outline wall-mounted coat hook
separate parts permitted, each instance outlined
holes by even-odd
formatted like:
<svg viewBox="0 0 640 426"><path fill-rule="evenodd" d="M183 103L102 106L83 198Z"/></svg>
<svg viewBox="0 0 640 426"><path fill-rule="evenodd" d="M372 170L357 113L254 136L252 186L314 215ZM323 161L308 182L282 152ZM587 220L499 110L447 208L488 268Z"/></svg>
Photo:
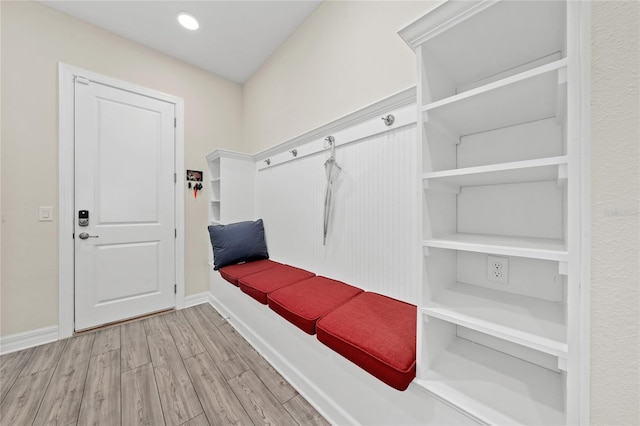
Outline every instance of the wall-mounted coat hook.
<svg viewBox="0 0 640 426"><path fill-rule="evenodd" d="M294 157L298 156L296 155L298 154L297 149L293 149L289 151L292 155Z"/></svg>
<svg viewBox="0 0 640 426"><path fill-rule="evenodd" d="M390 114L385 117L380 118L384 121L384 122L386 126L391 126L395 121L395 117L391 114Z"/></svg>
<svg viewBox="0 0 640 426"><path fill-rule="evenodd" d="M198 191L203 189L203 187L201 183L197 182L193 182L193 184L190 180L187 184L188 189L192 189L192 188Z"/></svg>
<svg viewBox="0 0 640 426"><path fill-rule="evenodd" d="M267 165L268 166L269 166L271 162L269 158L267 159L264 160L264 161Z"/></svg>
<svg viewBox="0 0 640 426"><path fill-rule="evenodd" d="M324 140L330 145L332 145L335 141L335 137L331 136L327 136Z"/></svg>
<svg viewBox="0 0 640 426"><path fill-rule="evenodd" d="M192 186L190 181L188 186L190 189L193 188L193 192L194 198L197 198L198 194L198 191L202 190L203 188L202 184L198 182L199 183L194 183Z"/></svg>

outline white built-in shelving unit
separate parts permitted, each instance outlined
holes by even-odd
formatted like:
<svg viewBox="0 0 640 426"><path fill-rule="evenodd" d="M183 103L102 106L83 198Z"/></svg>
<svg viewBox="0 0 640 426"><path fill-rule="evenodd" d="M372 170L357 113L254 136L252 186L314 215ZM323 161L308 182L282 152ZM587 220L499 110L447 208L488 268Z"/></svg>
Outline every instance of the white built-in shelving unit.
<svg viewBox="0 0 640 426"><path fill-rule="evenodd" d="M581 53L580 26L587 3L559 1L448 1L399 32L417 54L419 79L417 84L419 181L421 186L421 293L418 309L417 385L481 422L489 424L579 424L584 418L584 357L580 316L583 308L580 293L580 123ZM506 283L492 279L492 256L499 256L508 266Z"/></svg>
<svg viewBox="0 0 640 426"><path fill-rule="evenodd" d="M255 167L253 156L225 150L216 150L206 156L208 169L209 191L209 225L215 225L226 224L246 220L253 220L254 205Z"/></svg>
<svg viewBox="0 0 640 426"><path fill-rule="evenodd" d="M209 197L209 225L217 225L221 223L220 218L220 210L221 176L221 160L219 156L214 156L210 154L207 158L208 172L210 186Z"/></svg>

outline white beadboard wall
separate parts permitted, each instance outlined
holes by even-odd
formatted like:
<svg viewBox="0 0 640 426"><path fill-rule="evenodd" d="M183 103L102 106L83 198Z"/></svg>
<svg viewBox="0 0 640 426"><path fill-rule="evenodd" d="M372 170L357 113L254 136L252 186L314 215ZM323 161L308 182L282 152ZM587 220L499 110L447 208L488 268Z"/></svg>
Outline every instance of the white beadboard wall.
<svg viewBox="0 0 640 426"><path fill-rule="evenodd" d="M414 304L418 302L419 282L416 251L418 246L416 192L417 184L414 154L416 150L416 127L414 123L340 147L341 141L336 139L336 161L343 168L334 195L334 210L326 246L322 244L325 183L325 170L323 165L329 154L328 150L314 155L258 171L256 178L256 214L264 220L268 246L272 259L310 270L317 274L340 280L368 291L374 291Z"/></svg>

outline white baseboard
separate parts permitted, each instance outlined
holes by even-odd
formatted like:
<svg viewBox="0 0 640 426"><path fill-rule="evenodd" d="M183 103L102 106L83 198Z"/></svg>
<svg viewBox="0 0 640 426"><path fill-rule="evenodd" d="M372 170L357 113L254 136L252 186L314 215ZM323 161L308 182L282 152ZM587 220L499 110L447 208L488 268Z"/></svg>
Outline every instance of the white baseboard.
<svg viewBox="0 0 640 426"><path fill-rule="evenodd" d="M0 355L18 351L39 345L52 342L58 340L59 336L59 328L56 324L56 326L45 327L31 331L0 337Z"/></svg>
<svg viewBox="0 0 640 426"><path fill-rule="evenodd" d="M206 303L212 304L212 296L210 291L203 292L191 295L185 296L184 303L184 307L186 308L194 306L201 304Z"/></svg>
<svg viewBox="0 0 640 426"><path fill-rule="evenodd" d="M39 345L52 342L59 339L59 328L57 325L42 328L26 332L0 337L0 355L18 351ZM185 297L185 307L189 307L205 303L211 303L212 297L210 291L200 293L191 295Z"/></svg>

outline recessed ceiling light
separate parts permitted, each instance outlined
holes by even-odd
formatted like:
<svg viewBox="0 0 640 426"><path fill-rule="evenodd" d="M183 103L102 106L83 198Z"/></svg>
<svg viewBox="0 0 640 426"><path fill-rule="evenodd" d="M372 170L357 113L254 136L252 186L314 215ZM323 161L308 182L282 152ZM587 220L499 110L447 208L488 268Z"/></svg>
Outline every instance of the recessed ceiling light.
<svg viewBox="0 0 640 426"><path fill-rule="evenodd" d="M177 18L180 24L185 28L191 30L196 30L199 28L199 24L197 20L191 15L187 13L180 13Z"/></svg>

